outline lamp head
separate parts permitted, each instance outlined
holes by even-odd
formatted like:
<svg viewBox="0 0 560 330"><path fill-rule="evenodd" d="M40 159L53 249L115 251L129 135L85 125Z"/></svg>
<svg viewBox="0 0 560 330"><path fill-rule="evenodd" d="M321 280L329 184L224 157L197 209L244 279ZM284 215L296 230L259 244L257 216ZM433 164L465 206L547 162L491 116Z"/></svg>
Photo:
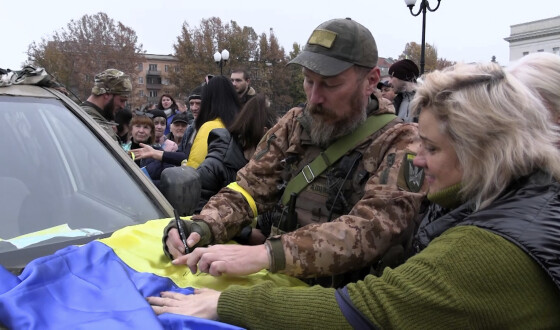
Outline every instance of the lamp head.
<svg viewBox="0 0 560 330"><path fill-rule="evenodd" d="M415 6L416 0L404 0L406 5L407 5L407 7L411 9Z"/></svg>
<svg viewBox="0 0 560 330"><path fill-rule="evenodd" d="M222 50L221 55L222 60L227 61L229 60L229 55L230 57L229 51L227 49L223 49L225 50Z"/></svg>

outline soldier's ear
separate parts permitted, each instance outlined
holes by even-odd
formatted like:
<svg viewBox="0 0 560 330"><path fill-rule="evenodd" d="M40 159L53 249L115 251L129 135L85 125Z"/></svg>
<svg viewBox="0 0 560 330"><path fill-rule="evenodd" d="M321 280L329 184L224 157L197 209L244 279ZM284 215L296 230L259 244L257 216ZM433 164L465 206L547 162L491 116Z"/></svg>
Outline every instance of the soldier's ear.
<svg viewBox="0 0 560 330"><path fill-rule="evenodd" d="M113 94L105 93L101 95L103 99L104 104L105 104L109 103L113 96Z"/></svg>
<svg viewBox="0 0 560 330"><path fill-rule="evenodd" d="M367 95L371 95L377 88L377 84L379 83L380 79L380 71L378 67L374 67L374 68L370 70L367 74L365 78L366 87L366 93Z"/></svg>

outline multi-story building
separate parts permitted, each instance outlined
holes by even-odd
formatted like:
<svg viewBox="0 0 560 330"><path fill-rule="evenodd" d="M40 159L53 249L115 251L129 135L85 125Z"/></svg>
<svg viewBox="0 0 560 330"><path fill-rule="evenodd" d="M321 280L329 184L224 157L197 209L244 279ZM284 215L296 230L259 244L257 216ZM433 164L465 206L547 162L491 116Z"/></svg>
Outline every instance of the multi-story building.
<svg viewBox="0 0 560 330"><path fill-rule="evenodd" d="M560 55L560 16L509 26L511 29L510 36L503 39L509 42L510 54L510 61L514 61L530 53L537 52L548 52Z"/></svg>
<svg viewBox="0 0 560 330"><path fill-rule="evenodd" d="M178 89L170 83L170 74L173 70L177 70L177 66L178 62L177 58L171 55L144 54L145 61L138 66L138 72L135 84L134 97L134 107L141 107L148 103L157 103L162 94L170 94L175 98Z"/></svg>
<svg viewBox="0 0 560 330"><path fill-rule="evenodd" d="M389 68L395 61L394 59L389 57L390 58L379 57L377 66L379 67L381 75L381 80L383 81L391 79L388 73Z"/></svg>

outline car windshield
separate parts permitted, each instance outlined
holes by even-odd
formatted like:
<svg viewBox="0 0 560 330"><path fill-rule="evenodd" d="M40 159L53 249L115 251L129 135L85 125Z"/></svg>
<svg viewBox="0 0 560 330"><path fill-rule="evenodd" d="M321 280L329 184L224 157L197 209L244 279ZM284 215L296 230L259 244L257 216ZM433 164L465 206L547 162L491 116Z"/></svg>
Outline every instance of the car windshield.
<svg viewBox="0 0 560 330"><path fill-rule="evenodd" d="M134 179L84 123L58 100L27 97L0 96L0 122L4 124L0 132L0 138L3 142L0 170L0 240L0 252L9 249L22 249L31 245L35 246L52 241L52 237L73 239L77 237L90 236L113 232L122 227L164 217L163 211L153 202L139 183Z"/></svg>

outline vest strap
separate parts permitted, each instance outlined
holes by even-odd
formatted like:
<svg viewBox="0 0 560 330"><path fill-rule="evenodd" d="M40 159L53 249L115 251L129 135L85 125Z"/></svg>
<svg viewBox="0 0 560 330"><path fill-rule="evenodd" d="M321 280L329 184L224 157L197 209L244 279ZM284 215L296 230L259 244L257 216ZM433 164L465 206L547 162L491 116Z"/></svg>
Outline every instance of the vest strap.
<svg viewBox="0 0 560 330"><path fill-rule="evenodd" d="M340 138L331 144L325 151L320 153L311 163L303 167L300 173L291 179L287 185L281 199L283 205L287 205L289 201L291 193L299 194L302 190L316 178L322 174L327 168L333 164L345 154L357 146L362 141L369 136L373 134L397 117L393 114L382 114L368 117L364 123L363 123L353 132Z"/></svg>

